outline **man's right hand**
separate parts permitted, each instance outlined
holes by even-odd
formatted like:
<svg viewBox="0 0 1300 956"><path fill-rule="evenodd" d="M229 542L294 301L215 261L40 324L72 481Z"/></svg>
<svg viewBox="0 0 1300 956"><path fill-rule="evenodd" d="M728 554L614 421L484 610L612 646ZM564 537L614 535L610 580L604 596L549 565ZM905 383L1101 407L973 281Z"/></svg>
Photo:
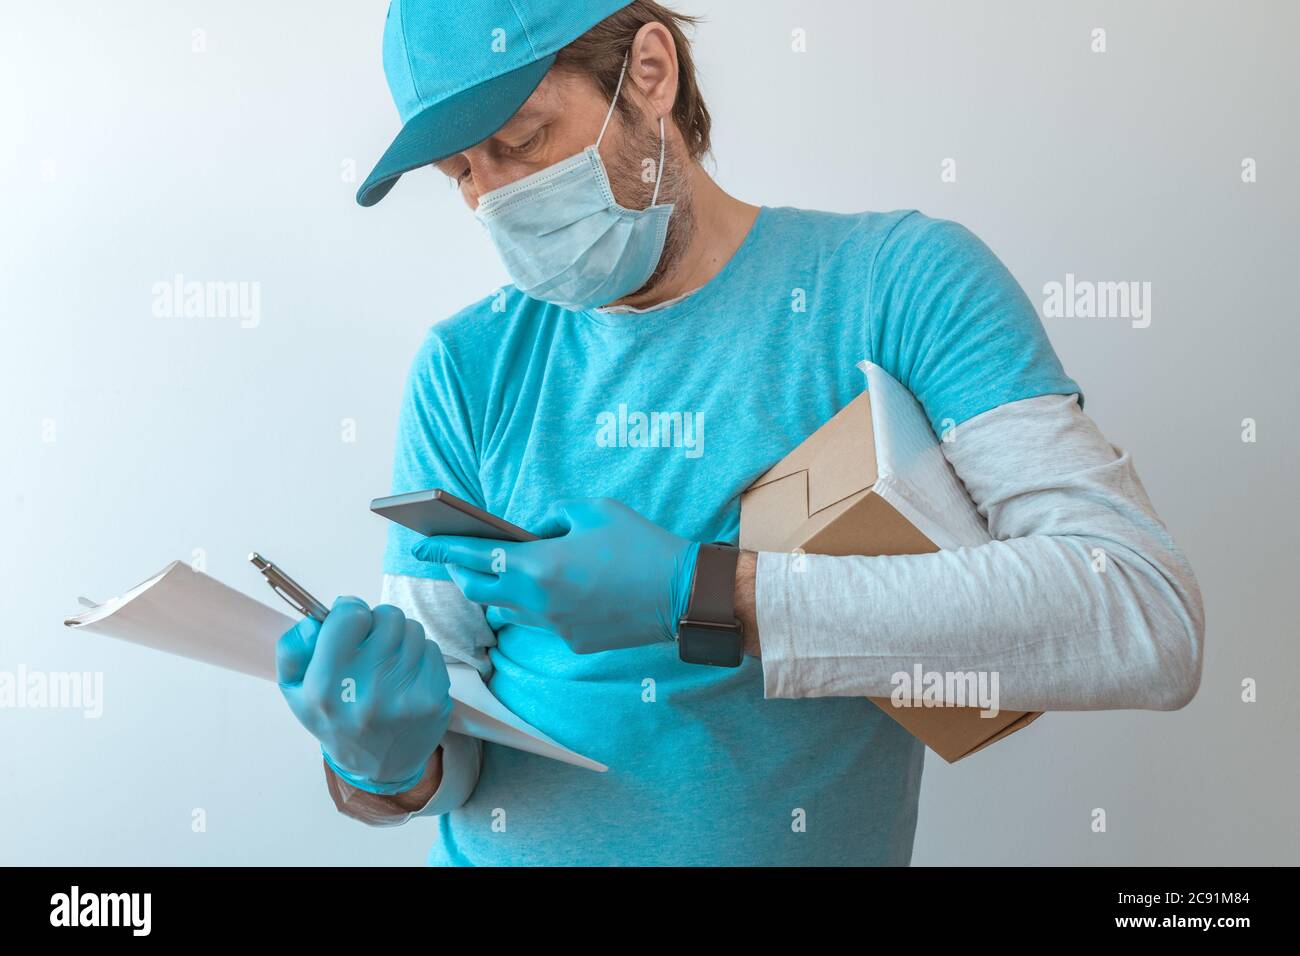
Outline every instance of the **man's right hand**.
<svg viewBox="0 0 1300 956"><path fill-rule="evenodd" d="M400 794L418 785L431 755L438 747L448 727L453 709L448 673L437 644L425 637L422 626L389 604L372 608L356 597L340 597L322 624L307 617L283 634L277 644L277 676L282 693L295 716L319 741L326 761L339 776L353 786L377 794Z"/></svg>

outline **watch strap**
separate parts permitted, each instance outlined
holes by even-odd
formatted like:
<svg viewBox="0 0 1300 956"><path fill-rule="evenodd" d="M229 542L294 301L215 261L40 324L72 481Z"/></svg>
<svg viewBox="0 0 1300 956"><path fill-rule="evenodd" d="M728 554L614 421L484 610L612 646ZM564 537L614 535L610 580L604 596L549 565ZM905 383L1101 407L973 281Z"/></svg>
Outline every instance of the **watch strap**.
<svg viewBox="0 0 1300 956"><path fill-rule="evenodd" d="M686 619L722 624L730 624L736 621L734 601L736 567L739 557L739 549L725 542L700 545L689 599L685 615Z"/></svg>
<svg viewBox="0 0 1300 956"><path fill-rule="evenodd" d="M694 575L686 612L679 621L677 634L679 657L684 663L738 668L744 662L744 629L734 612L735 572L740 552L736 547L723 542L699 545Z"/></svg>

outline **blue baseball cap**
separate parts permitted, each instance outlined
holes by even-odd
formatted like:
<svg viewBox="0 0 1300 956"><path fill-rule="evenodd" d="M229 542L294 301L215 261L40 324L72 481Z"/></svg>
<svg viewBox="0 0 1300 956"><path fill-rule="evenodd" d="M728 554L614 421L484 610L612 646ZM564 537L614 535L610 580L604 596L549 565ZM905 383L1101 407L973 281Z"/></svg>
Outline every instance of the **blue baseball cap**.
<svg viewBox="0 0 1300 956"><path fill-rule="evenodd" d="M404 126L357 192L358 204L369 207L384 197L403 173L448 157L491 136L505 124L534 91L555 60L555 53L611 14L628 5L631 0L391 0L383 39L383 62L387 81Z"/></svg>

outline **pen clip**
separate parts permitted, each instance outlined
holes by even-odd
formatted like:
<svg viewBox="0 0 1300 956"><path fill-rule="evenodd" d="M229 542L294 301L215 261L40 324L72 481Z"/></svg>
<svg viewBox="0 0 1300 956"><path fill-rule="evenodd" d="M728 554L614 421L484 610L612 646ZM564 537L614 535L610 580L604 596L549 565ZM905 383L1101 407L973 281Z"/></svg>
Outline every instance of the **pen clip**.
<svg viewBox="0 0 1300 956"><path fill-rule="evenodd" d="M299 612L305 616L312 617L311 610L305 604L275 581L268 578L268 582L274 591L278 594Z"/></svg>

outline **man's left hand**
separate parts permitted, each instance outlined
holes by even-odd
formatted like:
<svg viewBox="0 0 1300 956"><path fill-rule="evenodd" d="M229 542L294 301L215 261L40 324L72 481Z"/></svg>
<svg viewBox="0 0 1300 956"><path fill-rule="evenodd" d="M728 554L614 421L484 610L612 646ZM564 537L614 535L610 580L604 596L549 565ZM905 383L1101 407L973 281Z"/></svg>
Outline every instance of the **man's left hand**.
<svg viewBox="0 0 1300 956"><path fill-rule="evenodd" d="M635 647L673 639L687 604L699 546L656 525L625 504L612 499L567 499L554 503L535 532L542 540L520 543L465 536L439 535L423 539L411 551L419 560L442 564L468 600L497 607L502 621L549 630L562 638L576 654Z"/></svg>

